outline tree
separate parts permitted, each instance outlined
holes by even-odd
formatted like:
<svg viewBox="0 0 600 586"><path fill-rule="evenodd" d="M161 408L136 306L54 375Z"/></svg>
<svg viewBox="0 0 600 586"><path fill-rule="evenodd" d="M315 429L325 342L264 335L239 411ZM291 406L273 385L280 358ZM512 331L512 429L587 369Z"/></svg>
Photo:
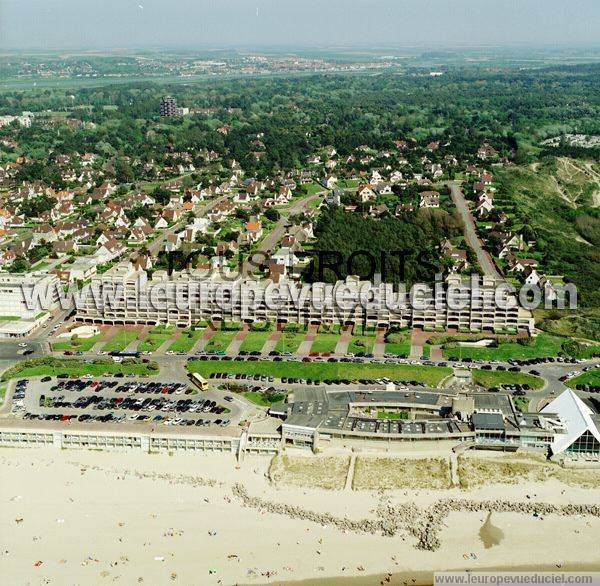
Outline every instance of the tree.
<svg viewBox="0 0 600 586"><path fill-rule="evenodd" d="M169 190L161 186L156 186L152 193L152 197L156 200L156 202L162 205L166 205L170 202L171 193Z"/></svg>
<svg viewBox="0 0 600 586"><path fill-rule="evenodd" d="M132 183L135 178L133 170L130 164L126 160L121 158L116 161L114 167L116 180L120 183Z"/></svg>
<svg viewBox="0 0 600 586"><path fill-rule="evenodd" d="M28 272L31 268L31 264L28 259L24 258L18 258L13 261L11 268L11 272L19 273Z"/></svg>
<svg viewBox="0 0 600 586"><path fill-rule="evenodd" d="M264 216L268 219L274 222L277 222L280 218L281 216L279 212L275 209L271 207L272 208L267 208L264 213Z"/></svg>

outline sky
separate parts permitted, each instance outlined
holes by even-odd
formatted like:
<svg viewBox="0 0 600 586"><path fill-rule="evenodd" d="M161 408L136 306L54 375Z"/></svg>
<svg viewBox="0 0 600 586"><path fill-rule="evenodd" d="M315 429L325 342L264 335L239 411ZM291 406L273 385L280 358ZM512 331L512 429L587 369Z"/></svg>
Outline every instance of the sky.
<svg viewBox="0 0 600 586"><path fill-rule="evenodd" d="M600 44L600 0L0 0L0 49L108 49L227 46L350 46L417 45L421 46L555 44Z"/></svg>

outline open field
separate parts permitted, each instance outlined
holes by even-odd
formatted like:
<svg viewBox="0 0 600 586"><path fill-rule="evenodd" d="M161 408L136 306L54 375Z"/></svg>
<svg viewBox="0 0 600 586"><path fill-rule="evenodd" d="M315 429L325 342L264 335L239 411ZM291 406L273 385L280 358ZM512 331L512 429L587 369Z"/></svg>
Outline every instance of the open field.
<svg viewBox="0 0 600 586"><path fill-rule="evenodd" d="M377 415L377 419L398 420L405 420L409 418L409 413L405 411L378 411Z"/></svg>
<svg viewBox="0 0 600 586"><path fill-rule="evenodd" d="M241 351L252 352L260 352L265 344L270 335L270 332L251 331L247 333L247 334L240 348Z"/></svg>
<svg viewBox="0 0 600 586"><path fill-rule="evenodd" d="M553 334L590 340L600 342L600 309L596 308L591 308L587 309L580 309L576 311L563 310L559 312L541 309L537 309L534 313L536 321L536 326L542 330Z"/></svg>
<svg viewBox="0 0 600 586"><path fill-rule="evenodd" d="M116 363L111 360L99 359L92 361L86 361L75 359L48 358L43 358L23 361L8 369L2 375L2 380L8 380L12 378L29 378L49 375L54 376L61 374L81 376L85 374L90 374L94 376L101 376L105 373L114 374L118 373L129 374L158 374L158 368L156 363L145 363L132 359L127 359L120 363Z"/></svg>
<svg viewBox="0 0 600 586"><path fill-rule="evenodd" d="M338 334L317 333L311 347L311 352L320 352L318 353L328 352L333 353L340 338Z"/></svg>
<svg viewBox="0 0 600 586"><path fill-rule="evenodd" d="M62 340L59 342L52 343L52 350L57 351L63 351L68 350L88 352L102 336L100 334L87 338L75 338L74 340L70 338Z"/></svg>
<svg viewBox="0 0 600 586"><path fill-rule="evenodd" d="M386 336L385 351L387 353L399 356L407 357L410 355L411 345L411 336L410 332L399 332L397 333L391 333Z"/></svg>
<svg viewBox="0 0 600 586"><path fill-rule="evenodd" d="M285 377L305 378L315 380L356 380L364 378L376 378L385 377L398 380L423 382L431 386L435 386L452 372L450 368L429 366L420 366L389 364L369 364L314 362L278 362L264 361L248 362L190 361L187 368L192 372L197 372L207 378L210 374L224 372L234 374L260 374L278 378Z"/></svg>
<svg viewBox="0 0 600 586"><path fill-rule="evenodd" d="M506 371L491 371L476 369L472 369L472 374L474 381L478 384L486 388L491 388L506 384L527 384L533 389L538 389L542 387L544 383L543 379L526 373L518 373Z"/></svg>
<svg viewBox="0 0 600 586"><path fill-rule="evenodd" d="M215 331L211 338L207 343L204 350L208 351L225 352L233 340L237 333L237 331Z"/></svg>
<svg viewBox="0 0 600 586"><path fill-rule="evenodd" d="M333 490L340 490L344 488L350 461L350 457L302 456L293 456L285 454L275 456L271 462L268 474L272 482L279 484Z"/></svg>
<svg viewBox="0 0 600 586"><path fill-rule="evenodd" d="M522 344L515 342L501 342L498 347L483 348L467 347L458 346L449 348L444 348L443 355L447 358L455 357L458 358L471 358L475 360L497 361L506 361L510 359L527 359L543 357L557 356L561 350L561 346L565 339L560 337L546 334L541 334L532 340L532 344Z"/></svg>
<svg viewBox="0 0 600 586"><path fill-rule="evenodd" d="M129 344L136 340L139 334L139 330L121 330L107 342L103 347L102 350L107 352L114 351L121 351L125 349Z"/></svg>
<svg viewBox="0 0 600 586"><path fill-rule="evenodd" d="M269 394L261 392L252 391L248 391L243 393L244 398L259 406L265 407L269 407L276 404L282 403L286 395L283 393L277 393Z"/></svg>
<svg viewBox="0 0 600 586"><path fill-rule="evenodd" d="M567 381L565 384L570 387L574 389L577 384L586 384L596 386L600 386L600 369L594 369L594 370L584 373L573 378Z"/></svg>
<svg viewBox="0 0 600 586"><path fill-rule="evenodd" d="M386 490L409 489L442 489L449 488L451 484L449 461L444 458L413 458L379 457L358 456L356 461L352 486L353 490Z"/></svg>
<svg viewBox="0 0 600 586"><path fill-rule="evenodd" d="M203 333L203 329L196 329L194 330L184 330L180 336L169 346L168 350L176 352L189 352L195 345L201 337Z"/></svg>
<svg viewBox="0 0 600 586"><path fill-rule="evenodd" d="M369 336L360 336L354 335L352 338L348 347L348 352L356 354L360 352L367 353L372 353L375 340L375 335Z"/></svg>
<svg viewBox="0 0 600 586"><path fill-rule="evenodd" d="M542 482L552 479L558 480L564 484L586 488L600 488L600 470L596 469L591 470L565 469L556 463L547 461L543 456L502 454L498 453L481 456L469 452L458 456L458 473L461 487L466 489L493 484L516 484L528 482Z"/></svg>
<svg viewBox="0 0 600 586"><path fill-rule="evenodd" d="M301 333L283 332L274 349L279 352L296 352L304 339L306 334L305 333Z"/></svg>
<svg viewBox="0 0 600 586"><path fill-rule="evenodd" d="M525 413L529 412L530 398L522 396L513 396L513 402L516 409L518 411Z"/></svg>
<svg viewBox="0 0 600 586"><path fill-rule="evenodd" d="M154 352L161 346L171 338L173 334L173 330L156 329L152 331L143 339L142 339L138 345L137 350L141 352Z"/></svg>

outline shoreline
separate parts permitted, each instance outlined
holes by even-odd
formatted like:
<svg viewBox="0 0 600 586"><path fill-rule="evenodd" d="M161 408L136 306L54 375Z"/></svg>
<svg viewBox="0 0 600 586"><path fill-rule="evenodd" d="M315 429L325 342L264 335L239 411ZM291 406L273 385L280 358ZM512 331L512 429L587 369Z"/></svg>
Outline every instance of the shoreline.
<svg viewBox="0 0 600 586"><path fill-rule="evenodd" d="M403 571L402 572L382 573L362 576L358 575L350 576L334 576L330 577L305 579L292 581L269 582L278 586L368 586L372 585L377 586L388 583L392 586L396 584L409 584L413 586L432 586L434 571ZM575 562L562 564L559 569L553 564L531 565L501 566L478 568L476 572L557 572L600 572L600 560L596 563L583 564ZM452 572L468 571L463 568L455 568L443 571ZM237 586L257 586L256 583L244 583Z"/></svg>

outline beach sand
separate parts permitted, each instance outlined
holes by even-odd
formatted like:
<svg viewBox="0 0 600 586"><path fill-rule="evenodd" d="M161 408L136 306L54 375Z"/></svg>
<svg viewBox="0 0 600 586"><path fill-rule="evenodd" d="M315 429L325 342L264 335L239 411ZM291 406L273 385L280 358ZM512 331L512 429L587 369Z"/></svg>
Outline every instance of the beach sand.
<svg viewBox="0 0 600 586"><path fill-rule="evenodd" d="M467 491L460 489L374 492L332 491L272 485L266 477L270 458L247 457L240 467L231 454L169 454L117 453L47 449L6 449L0 450L0 574L5 584L279 584L302 580L307 584L378 584L391 572L390 584L430 583L432 571L521 567L557 569L557 564L576 569L600 569L597 541L600 530L600 517L551 515L542 518L518 513L492 513L490 520L497 537L486 547L480 536L489 512L450 512L439 535L441 544L436 552L415 549L416 538L403 531L389 537L347 531L244 506L231 489L238 482L249 494L271 502L293 504L308 510L356 520L376 518L375 511L383 501L393 504L413 502L424 507L442 498L527 500L526 494L536 501L558 504L600 504L600 490L565 486L554 479L544 483L481 487Z"/></svg>

